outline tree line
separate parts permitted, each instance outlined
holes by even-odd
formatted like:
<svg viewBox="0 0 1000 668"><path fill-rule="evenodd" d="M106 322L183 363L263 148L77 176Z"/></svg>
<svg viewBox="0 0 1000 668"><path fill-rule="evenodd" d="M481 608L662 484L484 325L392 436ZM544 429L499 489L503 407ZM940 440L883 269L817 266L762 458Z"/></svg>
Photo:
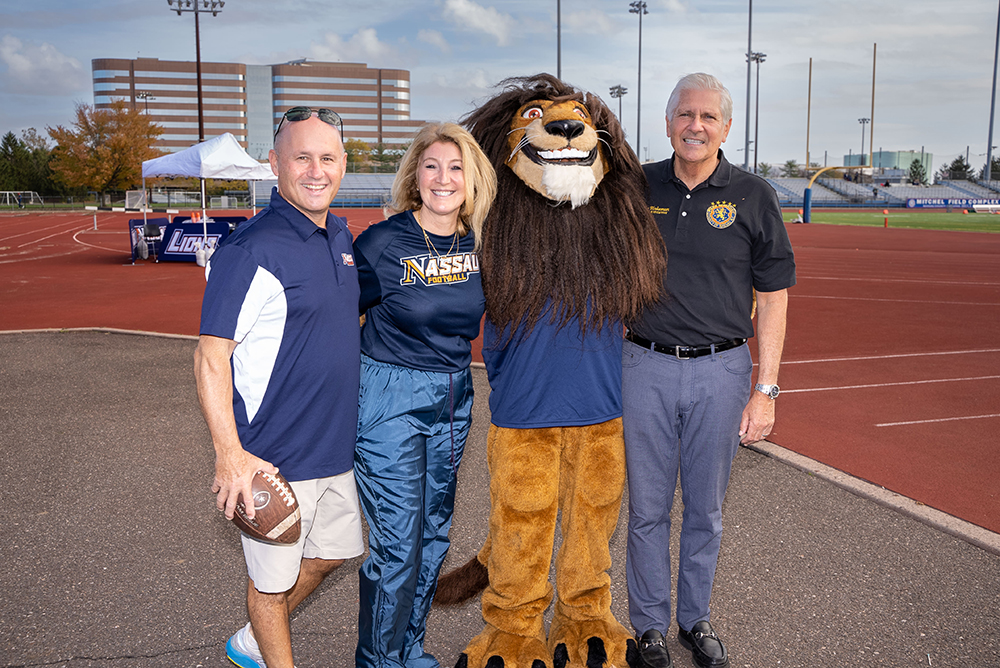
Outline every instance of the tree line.
<svg viewBox="0 0 1000 668"><path fill-rule="evenodd" d="M88 192L108 193L136 187L141 181L141 163L162 154L151 146L164 130L145 115L129 106L122 100L116 100L106 109L98 109L86 104L77 104L73 123L69 126L45 127L53 145L33 127L23 131L20 138L9 130L0 140L0 191L34 191L43 196L56 195L84 195Z"/></svg>

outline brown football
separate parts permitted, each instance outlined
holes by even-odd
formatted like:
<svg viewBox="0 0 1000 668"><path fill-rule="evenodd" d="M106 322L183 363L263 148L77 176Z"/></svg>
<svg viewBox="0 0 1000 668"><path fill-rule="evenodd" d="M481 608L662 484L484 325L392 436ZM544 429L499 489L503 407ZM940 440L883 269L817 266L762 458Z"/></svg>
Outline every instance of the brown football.
<svg viewBox="0 0 1000 668"><path fill-rule="evenodd" d="M273 474L257 471L252 482L252 489L255 515L252 519L247 517L245 505L242 499L237 503L232 521L245 533L252 538L266 542L280 544L293 544L299 539L301 530L301 516L297 500L291 487L281 474Z"/></svg>

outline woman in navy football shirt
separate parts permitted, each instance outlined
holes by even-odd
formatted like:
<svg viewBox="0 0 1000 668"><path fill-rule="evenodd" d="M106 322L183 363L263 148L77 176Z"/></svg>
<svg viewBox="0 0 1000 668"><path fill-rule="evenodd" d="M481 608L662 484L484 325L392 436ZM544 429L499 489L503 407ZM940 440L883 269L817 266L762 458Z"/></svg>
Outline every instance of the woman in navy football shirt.
<svg viewBox="0 0 1000 668"><path fill-rule="evenodd" d="M369 526L369 555L360 569L359 641L356 652L356 666L397 666L435 668L440 664L423 649L425 626L440 569L448 549L458 468L470 426L473 391L470 369L472 340L478 336L485 305L480 279L478 258L479 232L496 192L495 171L470 134L455 123L424 125L404 156L392 188L391 217L366 229L353 244L361 291L360 312L366 317L361 336L362 363L355 470L359 495Z"/></svg>

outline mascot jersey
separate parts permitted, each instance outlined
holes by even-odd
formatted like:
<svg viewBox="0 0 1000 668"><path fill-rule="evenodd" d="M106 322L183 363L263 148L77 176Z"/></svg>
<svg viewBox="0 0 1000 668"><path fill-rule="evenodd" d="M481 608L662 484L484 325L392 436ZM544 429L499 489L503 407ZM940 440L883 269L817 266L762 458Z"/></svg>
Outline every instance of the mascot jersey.
<svg viewBox="0 0 1000 668"><path fill-rule="evenodd" d="M483 355L492 391L490 397L491 422L499 427L516 429L591 425L622 417L621 378L622 326L616 322L606 322L600 331L590 330L583 335L578 319L572 319L562 328L551 322L546 312L526 337L520 328L511 341L487 319L484 329Z"/></svg>
<svg viewBox="0 0 1000 668"><path fill-rule="evenodd" d="M361 337L361 349L364 354L378 361L423 371L450 373L467 369L471 362L471 340L477 337L485 306L480 279L478 256L473 252L475 236L471 232L457 239L428 233L427 238L411 212L407 211L371 226L355 240L354 246L361 292L360 311L368 313Z"/></svg>

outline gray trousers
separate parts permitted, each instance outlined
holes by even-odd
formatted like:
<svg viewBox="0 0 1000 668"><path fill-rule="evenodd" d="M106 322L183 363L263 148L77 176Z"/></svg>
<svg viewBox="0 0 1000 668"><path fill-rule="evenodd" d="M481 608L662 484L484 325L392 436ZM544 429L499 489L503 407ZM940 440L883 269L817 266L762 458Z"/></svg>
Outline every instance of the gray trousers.
<svg viewBox="0 0 1000 668"><path fill-rule="evenodd" d="M684 507L680 541L676 618L680 627L688 631L696 622L710 619L709 605L721 540L722 506L739 440L739 425L751 391L752 362L747 345L695 359L680 360L662 353L649 351L626 340L623 349L623 420L629 495L629 513L626 569L631 623L639 634L654 628L665 634L671 623L670 515L679 473Z"/></svg>

